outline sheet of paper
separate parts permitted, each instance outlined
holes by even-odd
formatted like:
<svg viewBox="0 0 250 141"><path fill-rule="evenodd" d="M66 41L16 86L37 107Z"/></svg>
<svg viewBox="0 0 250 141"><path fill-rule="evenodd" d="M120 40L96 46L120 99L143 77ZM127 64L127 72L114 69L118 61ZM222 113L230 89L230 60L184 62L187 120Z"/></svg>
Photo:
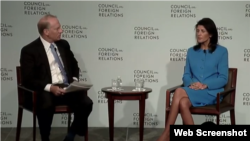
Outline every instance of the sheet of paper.
<svg viewBox="0 0 250 141"><path fill-rule="evenodd" d="M79 91L86 90L90 89L93 85L92 84L82 83L80 83L75 81L71 83L68 87L64 88L66 92L67 93Z"/></svg>
<svg viewBox="0 0 250 141"><path fill-rule="evenodd" d="M74 81L70 84L73 85L83 87L88 87L90 88L94 85L86 83L82 82L81 83L76 81Z"/></svg>

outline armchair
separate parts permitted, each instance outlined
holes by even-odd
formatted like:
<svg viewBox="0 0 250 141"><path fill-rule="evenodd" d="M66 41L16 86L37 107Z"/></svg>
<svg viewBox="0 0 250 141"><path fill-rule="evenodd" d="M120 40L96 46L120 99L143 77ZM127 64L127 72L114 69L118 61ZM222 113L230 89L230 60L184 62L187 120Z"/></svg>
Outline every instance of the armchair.
<svg viewBox="0 0 250 141"><path fill-rule="evenodd" d="M235 125L235 93L236 89L237 73L237 68L229 68L228 82L226 86L224 88L226 89L222 92L217 94L217 104L215 105L211 105L200 107L192 107L190 108L191 114L202 115L215 115L216 117L216 121L218 126L219 124L220 118L220 114L224 113L225 112L230 111L231 124L234 125ZM170 105L171 94L175 92L176 89L183 86L183 84L171 88L166 91L166 102L165 121L165 126L166 124L170 110L171 104ZM220 102L220 96L223 96L223 98L222 102Z"/></svg>

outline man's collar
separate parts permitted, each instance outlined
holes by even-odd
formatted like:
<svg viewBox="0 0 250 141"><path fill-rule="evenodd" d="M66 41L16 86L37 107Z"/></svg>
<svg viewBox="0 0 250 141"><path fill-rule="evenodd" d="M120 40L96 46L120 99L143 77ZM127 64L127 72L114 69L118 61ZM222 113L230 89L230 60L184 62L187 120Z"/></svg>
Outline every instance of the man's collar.
<svg viewBox="0 0 250 141"><path fill-rule="evenodd" d="M56 49L57 47L55 43L51 43L50 43L43 38L42 37L41 35L40 38L45 48L48 49L51 45L52 44L53 44Z"/></svg>

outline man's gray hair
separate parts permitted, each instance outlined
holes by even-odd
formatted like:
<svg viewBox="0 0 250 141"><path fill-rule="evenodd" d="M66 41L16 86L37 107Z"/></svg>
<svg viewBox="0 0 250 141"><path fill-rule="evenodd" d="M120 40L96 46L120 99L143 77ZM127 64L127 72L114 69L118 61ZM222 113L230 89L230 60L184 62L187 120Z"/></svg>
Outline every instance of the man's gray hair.
<svg viewBox="0 0 250 141"><path fill-rule="evenodd" d="M50 25L50 23L46 20L49 18L57 18L57 16L51 14L47 14L41 18L37 24L38 31L40 35L42 35L44 30L44 29L48 29Z"/></svg>

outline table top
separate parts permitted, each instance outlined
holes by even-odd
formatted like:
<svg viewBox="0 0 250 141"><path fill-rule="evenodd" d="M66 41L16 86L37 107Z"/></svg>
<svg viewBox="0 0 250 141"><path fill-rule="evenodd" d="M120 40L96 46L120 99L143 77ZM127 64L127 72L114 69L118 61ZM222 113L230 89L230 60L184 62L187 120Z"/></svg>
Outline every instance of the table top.
<svg viewBox="0 0 250 141"><path fill-rule="evenodd" d="M106 87L101 89L103 93L104 92L110 94L123 94L127 95L132 94L136 95L140 94L144 94L152 92L152 89L150 88L142 88L145 90L141 91L137 91L135 90L135 86L122 86L121 90L118 91L112 90L112 87Z"/></svg>

